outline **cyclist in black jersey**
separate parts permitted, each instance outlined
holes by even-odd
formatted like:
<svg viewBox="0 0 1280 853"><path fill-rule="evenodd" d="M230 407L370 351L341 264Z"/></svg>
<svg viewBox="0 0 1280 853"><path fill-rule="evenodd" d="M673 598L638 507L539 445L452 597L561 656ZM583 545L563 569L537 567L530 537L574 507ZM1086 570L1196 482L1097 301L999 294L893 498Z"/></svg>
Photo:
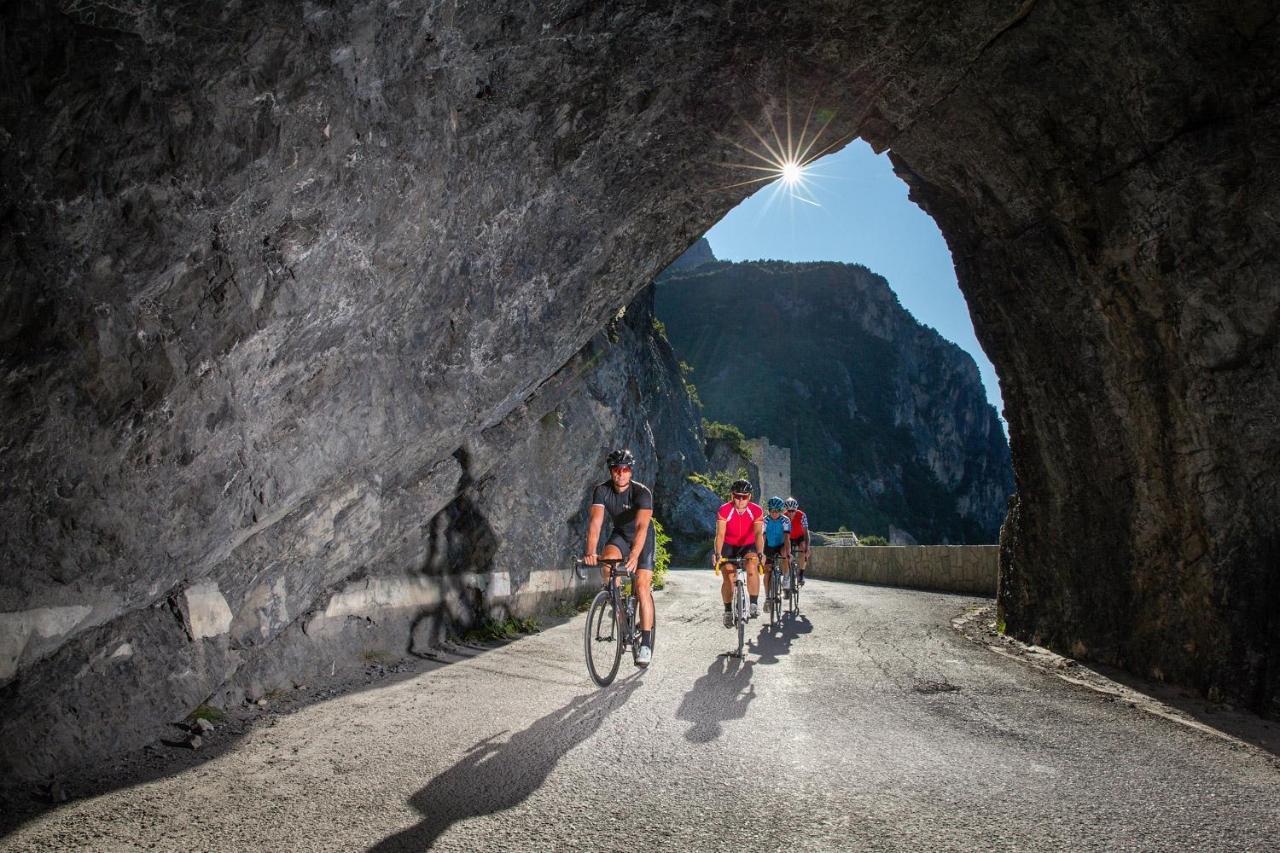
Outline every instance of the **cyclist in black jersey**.
<svg viewBox="0 0 1280 853"><path fill-rule="evenodd" d="M624 560L627 571L633 574L633 584L639 604L642 646L637 655L637 664L647 665L652 658L652 632L654 621L654 608L651 587L656 554L656 536L652 528L653 496L649 488L631 479L635 460L629 449L611 451L607 459L611 479L594 487L592 494L584 564L597 566L599 558ZM596 553L605 514L610 516L612 531L602 551ZM602 580L607 579L607 573L602 568Z"/></svg>

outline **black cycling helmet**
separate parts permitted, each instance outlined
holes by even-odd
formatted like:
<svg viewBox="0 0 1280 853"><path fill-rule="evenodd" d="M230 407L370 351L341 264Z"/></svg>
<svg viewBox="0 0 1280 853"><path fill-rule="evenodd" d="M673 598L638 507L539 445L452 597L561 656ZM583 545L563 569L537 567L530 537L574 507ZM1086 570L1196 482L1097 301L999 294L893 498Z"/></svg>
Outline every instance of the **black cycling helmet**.
<svg viewBox="0 0 1280 853"><path fill-rule="evenodd" d="M753 490L750 482L745 479L736 479L731 486L731 492L737 494L751 494Z"/></svg>
<svg viewBox="0 0 1280 853"><path fill-rule="evenodd" d="M611 469L615 467L622 466L635 467L635 457L629 449L624 448L615 450L609 453L606 462L607 467Z"/></svg>

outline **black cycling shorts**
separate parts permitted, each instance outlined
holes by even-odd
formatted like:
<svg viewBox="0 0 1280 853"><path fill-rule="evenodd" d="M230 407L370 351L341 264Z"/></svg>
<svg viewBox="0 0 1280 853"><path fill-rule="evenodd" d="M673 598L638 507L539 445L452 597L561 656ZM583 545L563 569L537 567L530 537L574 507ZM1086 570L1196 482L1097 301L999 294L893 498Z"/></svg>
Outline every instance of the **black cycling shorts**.
<svg viewBox="0 0 1280 853"><path fill-rule="evenodd" d="M653 571L656 563L656 533L651 522L636 569ZM621 530L615 530L605 545L612 545L618 548L625 563L631 553L632 543Z"/></svg>
<svg viewBox="0 0 1280 853"><path fill-rule="evenodd" d="M738 546L726 544L722 547L721 558L730 559L734 559L755 553L755 546L753 542L752 544L742 545Z"/></svg>
<svg viewBox="0 0 1280 853"><path fill-rule="evenodd" d="M772 546L766 545L764 552L766 559L772 559L780 555L783 551L784 545Z"/></svg>

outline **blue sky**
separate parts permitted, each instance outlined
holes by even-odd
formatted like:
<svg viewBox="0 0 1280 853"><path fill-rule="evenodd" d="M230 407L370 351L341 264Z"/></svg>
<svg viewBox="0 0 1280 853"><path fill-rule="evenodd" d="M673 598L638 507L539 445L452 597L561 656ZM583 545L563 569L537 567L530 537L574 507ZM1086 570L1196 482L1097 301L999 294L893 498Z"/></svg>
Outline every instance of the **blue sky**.
<svg viewBox="0 0 1280 853"><path fill-rule="evenodd" d="M718 259L733 261L762 259L858 262L886 278L902 303L915 317L970 353L977 363L987 395L999 413L1003 408L994 369L978 344L964 299L957 285L951 255L934 220L907 198L907 185L894 174L887 156L875 154L867 143L857 140L842 149L811 164L805 182L810 203L791 198L786 191L775 192L776 183L764 187L739 205L705 235Z"/></svg>

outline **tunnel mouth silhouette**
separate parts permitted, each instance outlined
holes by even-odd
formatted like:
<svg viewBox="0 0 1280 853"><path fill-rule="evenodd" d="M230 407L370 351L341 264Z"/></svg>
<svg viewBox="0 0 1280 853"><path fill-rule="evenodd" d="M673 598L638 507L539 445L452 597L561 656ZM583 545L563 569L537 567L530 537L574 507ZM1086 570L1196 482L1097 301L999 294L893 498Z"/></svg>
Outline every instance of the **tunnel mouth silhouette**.
<svg viewBox="0 0 1280 853"><path fill-rule="evenodd" d="M1144 7L959 4L940 17L929 4L867 3L806 8L453 8L412 0L385 16L275 4L224 18L211 9L170 18L47 1L5 9L4 63L23 84L3 92L5 218L0 353L8 390L0 428L5 470L0 584L6 627L0 744L32 774L31 753L67 762L145 733L220 685L237 663L217 630L228 621L271 642L357 565L401 560L455 493L458 448L475 442L474 476L481 480L525 422L520 407L574 373L563 372L608 317L743 196L712 167L752 140L737 120L759 123L793 94L832 105L831 133L889 151L896 172L945 235L980 342L1001 374L1017 490L1001 538L1000 616L1010 633L1082 658L1115 664L1271 715L1280 714L1280 475L1267 461L1280 458L1280 295L1276 289L1276 20L1177 0L1159 17ZM257 626L234 618L279 583L286 593ZM112 703L126 688L164 690L135 707ZM208 607L199 632L184 628L187 601ZM154 676L191 670L190 684Z"/></svg>

